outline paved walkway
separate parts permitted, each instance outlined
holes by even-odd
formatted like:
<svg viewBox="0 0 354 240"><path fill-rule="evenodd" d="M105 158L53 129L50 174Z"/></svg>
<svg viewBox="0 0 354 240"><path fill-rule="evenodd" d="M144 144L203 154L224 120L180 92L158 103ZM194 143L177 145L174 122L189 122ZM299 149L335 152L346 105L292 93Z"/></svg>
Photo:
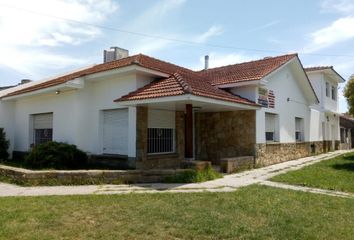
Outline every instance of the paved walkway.
<svg viewBox="0 0 354 240"><path fill-rule="evenodd" d="M327 159L340 155L349 151L342 150L333 152L281 163L261 168L224 176L224 178L202 183L182 184L162 184L164 183L148 184L120 185L99 185L73 186L23 187L15 185L3 183L0 183L0 197L11 196L34 196L57 195L75 195L98 194L112 194L141 193L174 192L225 192L234 191L238 188L258 183L271 186L309 192L313 192L330 195L343 196L346 194L336 192L336 194L330 191L320 190L315 190L308 188L293 186L285 184L275 183L266 180L276 175L301 168L318 162Z"/></svg>

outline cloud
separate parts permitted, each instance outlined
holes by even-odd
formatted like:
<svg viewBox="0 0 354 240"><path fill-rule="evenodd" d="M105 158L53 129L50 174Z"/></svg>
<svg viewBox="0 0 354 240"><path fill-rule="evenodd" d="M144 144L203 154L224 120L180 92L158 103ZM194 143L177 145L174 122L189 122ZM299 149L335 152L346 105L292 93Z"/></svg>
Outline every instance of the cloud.
<svg viewBox="0 0 354 240"><path fill-rule="evenodd" d="M328 26L314 32L310 34L310 43L305 46L304 51L305 53L309 53L317 51L321 49L329 47L334 45L354 38L354 17L347 17L339 18Z"/></svg>
<svg viewBox="0 0 354 240"><path fill-rule="evenodd" d="M209 38L216 36L221 35L224 31L222 26L214 26L216 25L212 26L205 32L201 34L196 37L195 38L195 42L202 43L208 42Z"/></svg>
<svg viewBox="0 0 354 240"><path fill-rule="evenodd" d="M1 34L0 43L0 63L27 74L31 76L39 76L41 71L53 69L59 69L84 63L85 60L55 53L57 49L65 49L63 47L79 45L97 38L101 33L100 29L90 25L89 24L99 24L107 20L109 16L117 11L119 7L113 0L34 0L30 1L14 0L0 0L0 30ZM88 23L88 25L77 23L79 22ZM69 19L74 21L67 21L63 19Z"/></svg>
<svg viewBox="0 0 354 240"><path fill-rule="evenodd" d="M153 5L144 11L135 18L130 20L124 29L129 29L130 31L143 32L147 33L150 31L155 31L158 26L163 25L165 21L165 17L169 15L170 13L183 6L186 1L184 0L166 0L162 1L158 1Z"/></svg>
<svg viewBox="0 0 354 240"><path fill-rule="evenodd" d="M11 0L1 0L0 14L1 18L0 23L0 32L7 32L0 38L0 43L9 45L40 46L47 46L51 47L63 44L77 44L91 39L102 32L95 27L79 24L69 21L64 21L61 19L67 19L92 24L96 24L102 22L107 19L107 16L117 10L118 6L110 0L95 1L91 0L72 1L64 0L35 0L31 1Z"/></svg>
<svg viewBox="0 0 354 240"><path fill-rule="evenodd" d="M183 44L195 46L197 44L201 44L206 43L211 38L222 34L224 29L220 26L211 26L207 31L198 34L190 35L183 33L170 33L160 34L166 39L154 38L143 38L136 41L132 47L134 53L139 53L152 54L165 49ZM169 39L174 39L177 41L167 40ZM186 43L184 39L189 39ZM179 39L182 41L178 41Z"/></svg>
<svg viewBox="0 0 354 240"><path fill-rule="evenodd" d="M274 20L276 21L272 21L262 25L249 30L248 32L253 32L261 30L267 29L280 23L280 21L278 20Z"/></svg>
<svg viewBox="0 0 354 240"><path fill-rule="evenodd" d="M321 4L321 11L326 13L327 12L331 12L347 14L352 13L354 10L354 2L351 0L323 0Z"/></svg>
<svg viewBox="0 0 354 240"><path fill-rule="evenodd" d="M7 49L2 49L2 54L3 54L0 58L0 64L6 66L24 74L29 77L34 78L38 78L42 76L43 66L45 69L58 70L73 66L79 66L87 63L86 59L77 58L59 54L54 54L48 51L40 50L28 50L24 51L14 48L9 48Z"/></svg>

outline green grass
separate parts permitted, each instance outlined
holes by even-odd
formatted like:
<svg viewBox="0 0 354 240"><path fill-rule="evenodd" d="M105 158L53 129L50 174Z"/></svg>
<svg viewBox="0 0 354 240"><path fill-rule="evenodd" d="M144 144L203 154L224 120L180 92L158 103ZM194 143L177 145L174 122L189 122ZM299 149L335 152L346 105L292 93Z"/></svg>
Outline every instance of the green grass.
<svg viewBox="0 0 354 240"><path fill-rule="evenodd" d="M291 184L324 189L340 191L349 192L354 192L354 153L349 153L334 158L329 160L325 160L321 162L308 166L298 170L293 171L273 177L271 180L279 182L283 182Z"/></svg>
<svg viewBox="0 0 354 240"><path fill-rule="evenodd" d="M140 194L89 196L18 197L0 198L0 239L106 239L351 239L354 235L354 200L274 188L263 186L254 185L229 193L182 193Z"/></svg>
<svg viewBox="0 0 354 240"><path fill-rule="evenodd" d="M196 170L192 169L170 176L166 177L163 182L170 183L192 183L203 182L213 180L215 179L222 178L222 174L216 171L211 167L208 167L202 170Z"/></svg>

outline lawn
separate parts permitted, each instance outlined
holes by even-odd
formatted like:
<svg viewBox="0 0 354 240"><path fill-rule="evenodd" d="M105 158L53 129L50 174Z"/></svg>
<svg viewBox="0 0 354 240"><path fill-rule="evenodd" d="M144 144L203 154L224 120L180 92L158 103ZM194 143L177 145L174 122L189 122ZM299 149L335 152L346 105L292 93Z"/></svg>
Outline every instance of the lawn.
<svg viewBox="0 0 354 240"><path fill-rule="evenodd" d="M336 157L332 159L323 161L303 168L298 170L293 171L273 177L271 180L279 182L283 182L298 185L318 188L341 191L348 192L354 192L354 153L352 152Z"/></svg>
<svg viewBox="0 0 354 240"><path fill-rule="evenodd" d="M96 196L64 196L42 197L16 197L0 198L0 239L156 239L351 239L354 235L354 200L274 188L264 186L254 185L229 193L183 193L139 194Z"/></svg>

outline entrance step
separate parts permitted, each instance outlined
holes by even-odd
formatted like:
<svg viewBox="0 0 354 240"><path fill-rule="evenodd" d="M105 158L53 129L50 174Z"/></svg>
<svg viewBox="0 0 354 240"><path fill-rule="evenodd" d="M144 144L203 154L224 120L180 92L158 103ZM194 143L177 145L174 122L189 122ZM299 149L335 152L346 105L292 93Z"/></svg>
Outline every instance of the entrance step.
<svg viewBox="0 0 354 240"><path fill-rule="evenodd" d="M220 172L221 174L222 170L220 165L212 165L212 167L216 172Z"/></svg>
<svg viewBox="0 0 354 240"><path fill-rule="evenodd" d="M208 167L209 167L213 166L211 165L211 161L206 161L190 160L186 160L182 162L182 167L185 168L190 168L198 170L202 170Z"/></svg>

